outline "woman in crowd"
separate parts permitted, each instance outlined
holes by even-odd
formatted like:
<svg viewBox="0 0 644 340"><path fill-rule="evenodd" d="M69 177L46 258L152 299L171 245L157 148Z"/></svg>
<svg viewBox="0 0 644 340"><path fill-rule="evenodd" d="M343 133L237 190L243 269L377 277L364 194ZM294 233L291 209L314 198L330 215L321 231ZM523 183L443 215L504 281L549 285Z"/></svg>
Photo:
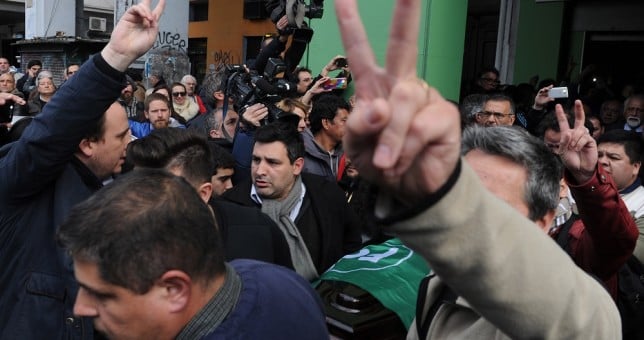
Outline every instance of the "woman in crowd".
<svg viewBox="0 0 644 340"><path fill-rule="evenodd" d="M187 90L184 84L178 82L174 82L171 87L172 100L174 111L186 121L184 122L188 122L196 117L199 112L199 107L197 103L187 98Z"/></svg>
<svg viewBox="0 0 644 340"><path fill-rule="evenodd" d="M36 79L36 91L32 91L29 97L28 102L28 113L30 116L34 116L42 111L43 108L49 101L53 96L57 89L54 83L53 78L53 74L49 71L41 71L38 75Z"/></svg>

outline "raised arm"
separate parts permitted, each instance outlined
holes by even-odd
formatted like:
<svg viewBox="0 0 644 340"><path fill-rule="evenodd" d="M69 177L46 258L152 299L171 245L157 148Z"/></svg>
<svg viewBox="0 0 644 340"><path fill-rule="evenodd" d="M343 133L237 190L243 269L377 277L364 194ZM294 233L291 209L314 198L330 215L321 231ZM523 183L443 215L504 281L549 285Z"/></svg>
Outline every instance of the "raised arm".
<svg viewBox="0 0 644 340"><path fill-rule="evenodd" d="M574 125L571 129L561 105L556 105L555 109L561 133L558 151L566 169L565 178L577 203L580 215L585 227L585 232L580 238L579 243L575 252L580 255L576 259L586 258L585 263L577 262L580 267L604 280L616 274L633 252L638 235L638 230L634 220L621 198L616 186L609 175L598 167L598 155L597 144L584 125L585 115L581 101L577 100L574 106L575 120Z"/></svg>
<svg viewBox="0 0 644 340"><path fill-rule="evenodd" d="M125 81L123 71L136 59L152 47L157 35L159 18L163 10L165 1L160 0L155 10L150 10L150 0L146 0L129 8L114 29L111 39L100 54L87 61L75 76L71 78L57 92L43 110L26 129L19 141L10 146L8 153L0 159L0 196L4 199L25 199L58 176L77 150L80 141L92 131L110 105L118 98Z"/></svg>
<svg viewBox="0 0 644 340"><path fill-rule="evenodd" d="M336 0L335 4L343 41L355 80L357 104L348 121L344 144L347 154L365 178L378 184L396 200L380 199L379 210L384 213L396 211L400 217L393 229L403 241L426 258L432 269L479 313L511 338L620 338L621 331L619 315L612 299L600 284L577 267L563 251L530 221L486 191L472 170L464 163L460 163L460 126L458 109L416 76L416 63L420 0L398 0L395 7L385 67L378 67L359 16L356 0Z"/></svg>

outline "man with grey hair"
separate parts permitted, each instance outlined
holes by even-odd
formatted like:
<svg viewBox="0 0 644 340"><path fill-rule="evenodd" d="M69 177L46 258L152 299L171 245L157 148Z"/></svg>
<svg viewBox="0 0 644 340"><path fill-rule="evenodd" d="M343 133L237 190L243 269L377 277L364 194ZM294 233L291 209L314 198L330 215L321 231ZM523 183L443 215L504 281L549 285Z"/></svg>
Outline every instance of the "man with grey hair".
<svg viewBox="0 0 644 340"><path fill-rule="evenodd" d="M575 108L577 122L572 130L560 105L556 108L561 136L557 153L561 156L561 160L540 140L521 128L508 126L484 127L473 125L465 129L462 138L462 153L466 162L473 168L486 188L493 194L507 203L532 221L560 244L564 242L569 246L567 250L577 265L600 280L616 301L618 293L618 271L631 255L639 232L611 179L598 164L597 144L584 126L584 114L581 102L577 101ZM562 173L578 204L580 218L556 230L551 228L559 200L560 180ZM423 282L429 294L451 296L456 305L467 308L449 288L441 283L439 277L431 278ZM425 318L416 328L421 334L425 334L431 318ZM445 301L440 299L431 305L430 310L437 310Z"/></svg>
<svg viewBox="0 0 644 340"><path fill-rule="evenodd" d="M427 317L430 306L440 297L425 293L427 304L420 303L417 312L424 319L432 320L427 339L499 339L522 338L545 339L616 339L621 337L620 316L614 302L601 284L574 264L564 252L526 217L508 206L485 188L470 165L461 158L460 116L456 107L443 98L439 92L417 77L418 38L422 0L396 0L385 66L378 64L360 19L357 0L335 0L335 6L343 43L352 67L356 87L357 103L349 118L343 144L347 155L363 177L382 187L375 212L406 245L423 256L437 276L463 298L452 304L442 306L433 318ZM576 129L566 132L566 147L560 150L571 160L579 161L583 145L576 142L588 131Z"/></svg>
<svg viewBox="0 0 644 340"><path fill-rule="evenodd" d="M642 123L644 123L644 95L640 94L630 95L625 101L624 104L624 109L623 114L626 121L624 125L624 130L636 132L641 135L644 130Z"/></svg>
<svg viewBox="0 0 644 340"><path fill-rule="evenodd" d="M232 142L235 136L239 117L235 111L229 111L225 118L223 116L223 111L221 107L213 110L210 114L204 115L205 119L202 131L207 138L232 153Z"/></svg>
<svg viewBox="0 0 644 340"><path fill-rule="evenodd" d="M208 110L223 106L224 95L225 89L224 89L226 73L226 69L224 65L219 65L218 67L212 68L211 72L207 74L202 83L200 95L205 105Z"/></svg>
<svg viewBox="0 0 644 340"><path fill-rule="evenodd" d="M476 114L483 111L483 105L485 101L485 95L476 93L467 96L462 99L459 105L459 110L461 114L461 123L463 128L470 125L476 121Z"/></svg>
<svg viewBox="0 0 644 340"><path fill-rule="evenodd" d="M225 92L226 69L224 65L220 65L220 67L211 69L211 71L204 79L200 92L200 97L207 113L196 117L187 124L187 127L197 129L204 132L207 137L210 133L210 130L208 129L206 120L210 117L219 113L224 106ZM230 114L233 117L237 118L237 113L233 110L232 103L230 100L226 112L226 116ZM231 141L234 134L229 134L230 140ZM186 85L188 93L191 92Z"/></svg>

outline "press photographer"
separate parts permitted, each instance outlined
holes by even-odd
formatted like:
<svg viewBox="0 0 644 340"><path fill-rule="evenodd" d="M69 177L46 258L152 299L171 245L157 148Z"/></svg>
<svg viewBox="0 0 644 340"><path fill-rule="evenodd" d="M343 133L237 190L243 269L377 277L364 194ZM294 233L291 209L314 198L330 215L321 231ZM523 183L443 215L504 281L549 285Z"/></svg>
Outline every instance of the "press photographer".
<svg viewBox="0 0 644 340"><path fill-rule="evenodd" d="M270 58L262 75L254 71L250 71L241 66L230 66L228 69L228 75L225 88L225 96L233 102L234 108L241 116L241 128L244 130L253 129L258 126L268 124L280 119L284 116L284 112L274 105L284 98L296 95L296 85L283 78L287 67L282 59L274 58ZM224 116L225 114L228 101L224 99ZM256 111L260 110L262 114L265 109L265 114L258 115ZM250 108L253 114L247 114Z"/></svg>
<svg viewBox="0 0 644 340"><path fill-rule="evenodd" d="M311 41L313 34L313 30L303 21L305 16L310 19L321 18L323 14L323 0L311 0L309 5L306 5L303 0L272 0L267 3L266 7L268 12L271 13L271 20L276 24L277 36L266 39L262 42L262 47L255 61L250 67L260 73L263 73L267 62L270 58L282 58L285 62L287 74L291 75L299 63L306 49L307 44ZM286 46L290 36L291 42L289 47L286 51Z"/></svg>

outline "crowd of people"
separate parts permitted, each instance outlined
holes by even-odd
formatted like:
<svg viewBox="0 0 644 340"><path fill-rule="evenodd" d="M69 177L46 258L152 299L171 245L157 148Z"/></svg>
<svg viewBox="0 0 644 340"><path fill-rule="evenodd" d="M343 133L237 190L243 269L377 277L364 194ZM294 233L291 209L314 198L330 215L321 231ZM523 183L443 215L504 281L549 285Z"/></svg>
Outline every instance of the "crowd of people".
<svg viewBox="0 0 644 340"><path fill-rule="evenodd" d="M378 66L361 23L356 0L335 0L338 23L347 55L336 55L317 73L298 65L312 32L302 21L289 20L291 11L304 11L302 0L281 1L272 13L278 34L266 39L257 58L240 72L249 74L251 91L267 91L262 78L277 58L284 63L285 79L295 90L244 102L231 91L232 68L219 66L200 83L191 74L167 83L161 74L151 75L147 88L127 74L130 64L153 46L166 1L142 0L124 13L105 48L81 65L68 65L60 87L39 60L30 61L23 76L17 80L0 57L0 104L4 111L0 168L0 338L144 339L149 338L210 339L328 339L330 334L347 337L326 321L330 304L315 288L341 258L375 263L405 247L427 265L398 281L382 279L382 288L403 301L392 307L385 303L368 307L386 309L406 320L404 330L411 339L482 339L543 338L636 339L642 337L641 315L627 312L621 282L626 264L640 265L644 258L644 190L640 179L644 96L632 92L624 98L606 97L600 102L573 91L570 99L561 102L549 95L554 83L530 86L529 101L512 86L501 87L496 69L486 69L458 108L415 74L420 1L397 1L385 67ZM354 84L355 95L347 100L343 89L336 86L338 78ZM373 254L371 245L393 245L382 254ZM373 282L363 285L351 282L368 294ZM12 116L28 117L12 122Z"/></svg>

